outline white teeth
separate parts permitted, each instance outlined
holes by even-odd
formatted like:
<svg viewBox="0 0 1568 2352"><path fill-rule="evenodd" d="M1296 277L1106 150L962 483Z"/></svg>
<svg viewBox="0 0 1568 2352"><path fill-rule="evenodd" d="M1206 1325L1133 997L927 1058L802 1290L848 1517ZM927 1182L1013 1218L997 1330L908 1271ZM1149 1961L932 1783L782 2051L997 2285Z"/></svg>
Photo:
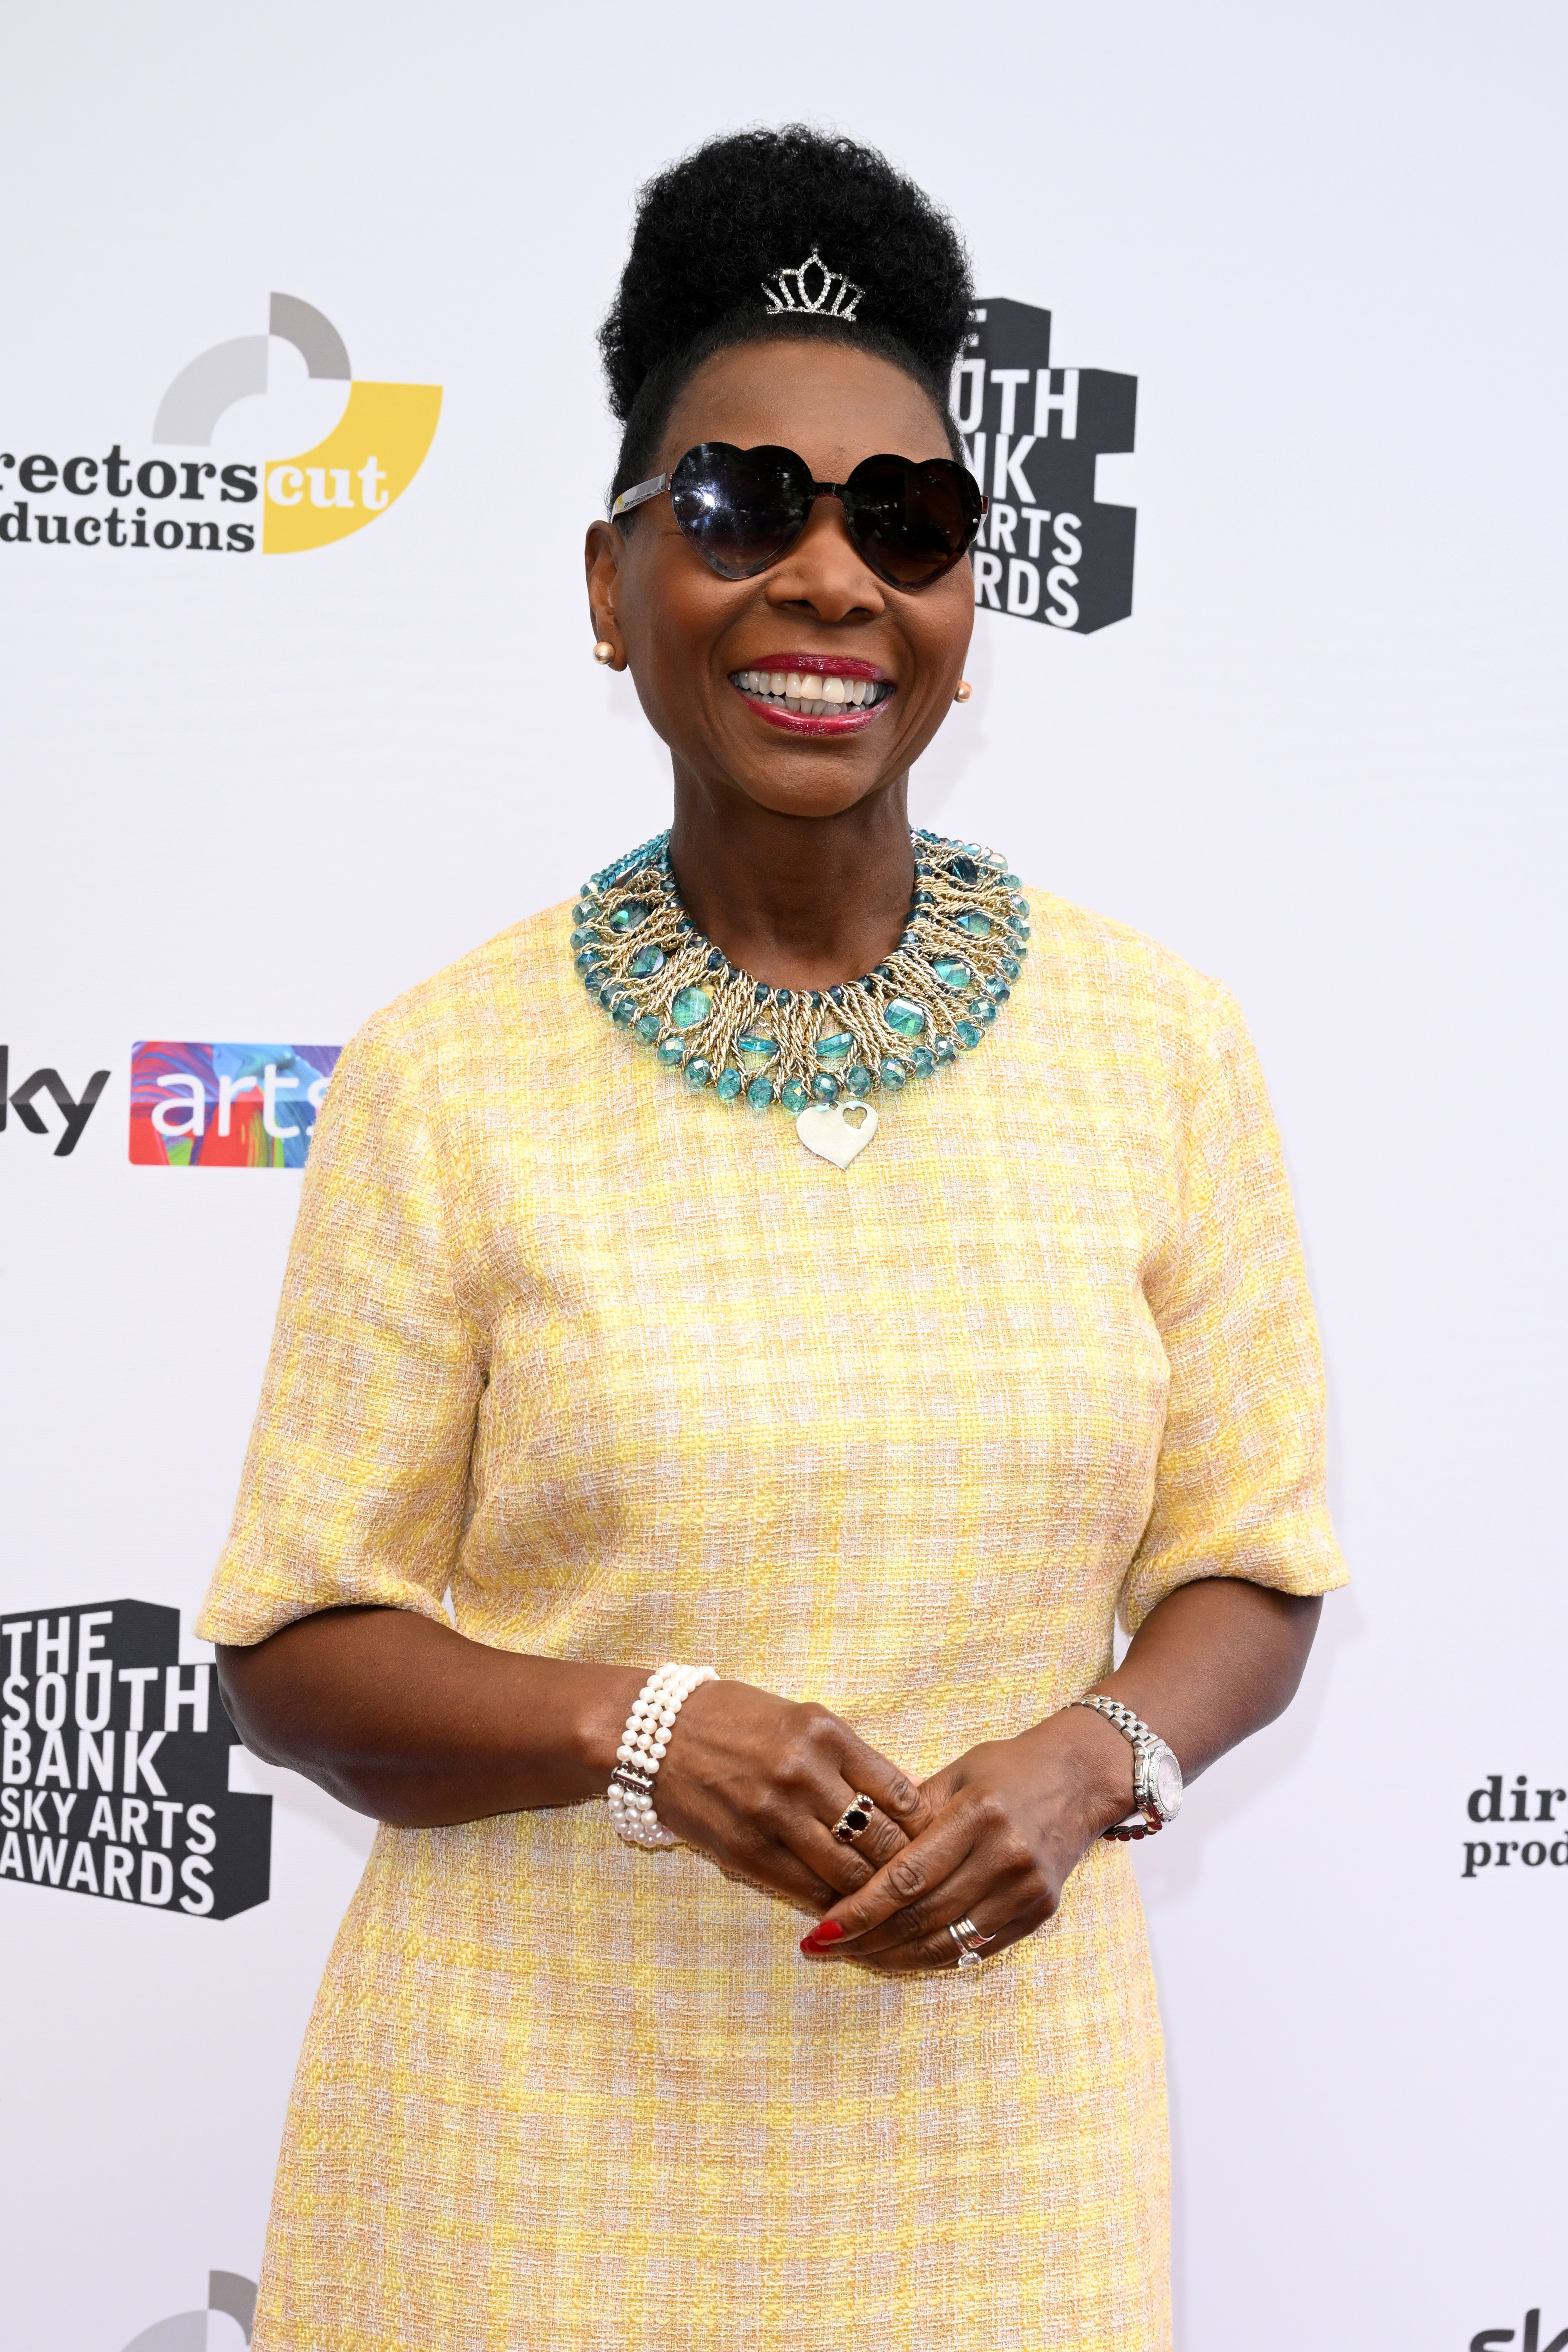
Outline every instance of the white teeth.
<svg viewBox="0 0 1568 2352"><path fill-rule="evenodd" d="M875 707L880 695L877 681L814 673L748 671L731 674L733 681L742 691L784 702L786 708L795 712L830 706L845 709Z"/></svg>

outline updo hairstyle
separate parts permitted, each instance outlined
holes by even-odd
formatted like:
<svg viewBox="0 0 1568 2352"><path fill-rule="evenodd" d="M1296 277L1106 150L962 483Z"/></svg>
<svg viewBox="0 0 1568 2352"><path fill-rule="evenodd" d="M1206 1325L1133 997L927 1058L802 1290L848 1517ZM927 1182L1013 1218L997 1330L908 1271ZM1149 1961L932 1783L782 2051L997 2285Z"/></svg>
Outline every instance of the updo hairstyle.
<svg viewBox="0 0 1568 2352"><path fill-rule="evenodd" d="M887 359L924 389L944 423L952 456L964 457L950 407L952 370L962 351L973 299L968 256L952 221L879 152L839 136L796 124L748 131L713 140L660 172L640 192L629 257L599 337L612 411L625 427L610 499L650 474L672 407L695 372L720 350L775 340L831 339ZM767 310L763 282L802 264L815 249L828 267L864 289L856 319Z"/></svg>

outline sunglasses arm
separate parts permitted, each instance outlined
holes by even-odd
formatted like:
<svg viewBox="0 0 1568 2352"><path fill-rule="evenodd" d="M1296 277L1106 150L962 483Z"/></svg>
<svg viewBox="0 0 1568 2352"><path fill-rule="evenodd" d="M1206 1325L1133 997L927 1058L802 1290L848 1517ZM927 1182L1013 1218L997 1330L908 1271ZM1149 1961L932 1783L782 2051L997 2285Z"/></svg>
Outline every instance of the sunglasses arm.
<svg viewBox="0 0 1568 2352"><path fill-rule="evenodd" d="M611 520L662 493L668 488L671 478L668 474L662 474L630 487L617 497L610 509Z"/></svg>

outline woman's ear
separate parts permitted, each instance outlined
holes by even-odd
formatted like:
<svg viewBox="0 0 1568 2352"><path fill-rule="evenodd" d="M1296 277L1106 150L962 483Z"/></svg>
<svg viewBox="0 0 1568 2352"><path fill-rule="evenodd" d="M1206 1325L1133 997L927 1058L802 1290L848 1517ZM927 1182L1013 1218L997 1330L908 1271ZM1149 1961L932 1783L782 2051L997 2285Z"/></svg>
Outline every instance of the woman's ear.
<svg viewBox="0 0 1568 2352"><path fill-rule="evenodd" d="M621 576L622 543L618 530L607 521L596 520L588 527L584 551L586 583L596 657L606 667L620 670L626 667L626 650L616 621L616 604ZM612 649L607 655L599 649L606 645Z"/></svg>

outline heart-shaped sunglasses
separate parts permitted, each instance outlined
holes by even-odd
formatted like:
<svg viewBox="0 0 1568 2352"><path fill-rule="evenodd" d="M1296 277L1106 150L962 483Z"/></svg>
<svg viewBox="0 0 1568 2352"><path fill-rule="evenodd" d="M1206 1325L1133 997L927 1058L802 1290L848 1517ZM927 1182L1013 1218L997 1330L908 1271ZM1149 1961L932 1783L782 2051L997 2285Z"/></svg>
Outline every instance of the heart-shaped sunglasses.
<svg viewBox="0 0 1568 2352"><path fill-rule="evenodd" d="M626 488L613 503L612 520L668 490L676 522L704 562L721 577L735 580L754 576L779 561L803 533L818 497L838 499L849 540L865 562L885 583L906 591L923 588L944 575L968 552L989 503L969 470L950 458L918 463L896 455L877 455L860 461L844 483L816 481L804 459L783 446L764 446L746 450L721 442L698 445L686 452L674 469Z"/></svg>

